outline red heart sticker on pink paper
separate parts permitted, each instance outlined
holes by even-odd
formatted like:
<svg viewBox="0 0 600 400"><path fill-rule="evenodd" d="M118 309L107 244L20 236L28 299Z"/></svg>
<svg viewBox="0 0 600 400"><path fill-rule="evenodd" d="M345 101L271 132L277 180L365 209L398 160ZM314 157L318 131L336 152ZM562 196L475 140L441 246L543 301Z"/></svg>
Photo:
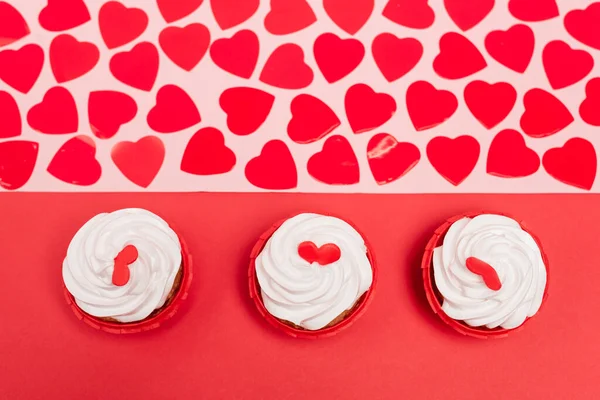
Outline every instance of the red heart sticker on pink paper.
<svg viewBox="0 0 600 400"><path fill-rule="evenodd" d="M339 247L331 242L318 247L311 241L306 241L298 244L298 255L310 264L317 263L322 266L325 266L333 263L339 260L341 256L341 251Z"/></svg>
<svg viewBox="0 0 600 400"><path fill-rule="evenodd" d="M587 190L591 190L595 180L597 168L597 156L593 145L587 140L580 138L571 138L562 147L549 149L543 156L542 163L546 171L553 177L559 181L572 186Z"/></svg>
<svg viewBox="0 0 600 400"><path fill-rule="evenodd" d="M21 135L22 129L22 121L19 108L15 100L10 93L0 90L0 109L2 113L0 117L0 139L9 138Z"/></svg>
<svg viewBox="0 0 600 400"><path fill-rule="evenodd" d="M572 10L565 16L564 25L568 33L577 40L582 43L595 49L600 50L600 36L598 33L598 28L600 25L600 2L593 2L585 10Z"/></svg>
<svg viewBox="0 0 600 400"><path fill-rule="evenodd" d="M0 1L0 47L13 43L25 37L30 34L30 30L25 20L18 10L8 3L4 1Z"/></svg>
<svg viewBox="0 0 600 400"><path fill-rule="evenodd" d="M0 142L0 187L9 190L15 190L24 186L30 178L33 172L37 159L39 146L37 142L16 140L14 141L8 141Z"/></svg>
<svg viewBox="0 0 600 400"><path fill-rule="evenodd" d="M549 136L558 132L570 125L574 120L572 114L560 100L550 93L538 88L535 88L528 91L524 96L523 102L525 107L525 111L521 118L520 123L521 127L526 134L532 137L539 138Z"/></svg>
<svg viewBox="0 0 600 400"><path fill-rule="evenodd" d="M181 170L187 173L198 175L211 175L222 174L231 171L236 163L236 157L233 151L226 146L223 134L219 130L209 127L201 129L194 134L188 143L184 152L181 164Z"/></svg>
<svg viewBox="0 0 600 400"><path fill-rule="evenodd" d="M54 77L58 83L66 82L81 77L93 69L98 62L100 55L98 48L93 43L87 42L80 42L72 36L67 34L62 34L53 39L50 45L50 63Z"/></svg>
<svg viewBox="0 0 600 400"><path fill-rule="evenodd" d="M337 26L352 36L359 31L369 19L373 11L375 0L323 0L323 6L327 14Z"/></svg>
<svg viewBox="0 0 600 400"><path fill-rule="evenodd" d="M358 161L354 152L350 144L346 138L340 135L335 135L330 137L325 141L322 151L313 155L308 161L307 168L310 175L319 181L331 185L347 185L359 183L360 175Z"/></svg>
<svg viewBox="0 0 600 400"><path fill-rule="evenodd" d="M517 24L506 31L498 30L490 32L485 39L485 46L489 54L499 63L517 72L521 73L525 72L532 58L535 44L535 38L532 29L526 25L521 24Z"/></svg>
<svg viewBox="0 0 600 400"><path fill-rule="evenodd" d="M112 148L111 157L117 167L125 177L135 184L141 187L146 188L150 185L157 175L163 163L165 155L165 150L163 142L158 138L154 136L147 136L140 139L136 142L125 141L118 143Z"/></svg>
<svg viewBox="0 0 600 400"><path fill-rule="evenodd" d="M88 100L88 117L92 133L97 137L101 139L107 139L112 137L117 133L121 126L133 120L137 113L137 102L127 94L115 91L95 91L90 93Z"/></svg>
<svg viewBox="0 0 600 400"><path fill-rule="evenodd" d="M480 148L479 144L476 139L470 136L464 135L453 139L446 137L438 137L434 138L428 143L426 151L429 161L439 174L452 184L457 186L463 182L471 173L475 167L479 158Z"/></svg>
<svg viewBox="0 0 600 400"><path fill-rule="evenodd" d="M502 284L498 275L496 271L492 266L485 262L477 258L473 257L468 257L466 260L466 266L469 271L477 275L481 276L486 286L492 290L496 291L501 290Z"/></svg>
<svg viewBox="0 0 600 400"><path fill-rule="evenodd" d="M157 4L160 12L166 22L169 23L174 22L183 18L189 15L199 8L203 1L204 0L179 0L175 1L171 0L157 0Z"/></svg>
<svg viewBox="0 0 600 400"><path fill-rule="evenodd" d="M249 79L252 75L256 66L259 54L259 40L256 34L249 30L241 30L235 34L230 38L224 38L216 40L212 45L210 49L210 55L214 63L223 70L230 73L243 78Z"/></svg>
<svg viewBox="0 0 600 400"><path fill-rule="evenodd" d="M118 53L113 56L110 61L110 71L116 79L131 87L145 91L150 91L154 85L158 74L159 62L159 56L158 51L152 43L148 42L141 42L134 47L129 51Z"/></svg>
<svg viewBox="0 0 600 400"><path fill-rule="evenodd" d="M117 255L114 260L114 265L112 277L112 281L113 285L118 286L123 286L127 284L130 278L130 274L129 265L134 263L138 257L138 251L136 247L132 245L127 245Z"/></svg>
<svg viewBox="0 0 600 400"><path fill-rule="evenodd" d="M201 122L201 116L194 102L188 94L182 89L175 85L166 85L158 90L156 97L156 104L149 112L147 118L148 125L155 131L161 133L174 133L191 127Z"/></svg>
<svg viewBox="0 0 600 400"><path fill-rule="evenodd" d="M409 28L418 29L425 29L431 26L436 18L433 10L428 4L428 0L389 0L383 11L383 16L395 23Z"/></svg>
<svg viewBox="0 0 600 400"><path fill-rule="evenodd" d="M136 8L129 8L117 1L109 1L100 8L99 15L99 26L101 35L104 42L109 49L113 49L129 43L139 37L146 29L148 25L148 18L146 14L142 9Z"/></svg>
<svg viewBox="0 0 600 400"><path fill-rule="evenodd" d="M488 154L487 163L487 172L488 174L505 178L513 178L529 176L537 172L540 166L540 159L536 152L526 146L523 136L517 131L511 129L507 129L498 133L491 142Z"/></svg>
<svg viewBox="0 0 600 400"><path fill-rule="evenodd" d="M8 50L0 51L0 79L13 88L18 91L25 94L29 92L36 82L41 72L44 61L44 53L42 48L35 44L28 44L17 50Z"/></svg>
<svg viewBox="0 0 600 400"><path fill-rule="evenodd" d="M419 150L414 144L405 142L399 142L392 135L385 133L381 133L372 137L367 146L367 157L371 171L376 181L380 186L394 181L407 174L420 160L420 154Z"/></svg>
<svg viewBox="0 0 600 400"><path fill-rule="evenodd" d="M372 88L365 84L356 84L348 89L345 98L345 108L347 117L350 125L354 133L361 133L369 131L382 125L392 118L396 111L396 103L393 97L387 94L375 92Z"/></svg>
<svg viewBox="0 0 600 400"><path fill-rule="evenodd" d="M220 106L227 115L227 126L232 133L239 135L248 135L255 132L266 120L274 103L275 97L272 95L259 89L248 87L235 87L224 90L219 99Z"/></svg>
<svg viewBox="0 0 600 400"><path fill-rule="evenodd" d="M484 125L488 129L492 129L506 118L514 107L517 97L517 93L515 89L511 84L504 82L500 82L493 84L489 84L483 81L473 81L466 86L464 92L464 96L467 106L476 119Z"/></svg>
<svg viewBox="0 0 600 400"><path fill-rule="evenodd" d="M444 90L438 90L428 82L424 81L417 81L410 85L406 94L406 104L410 118L416 130L420 131L432 128L442 123L451 117L455 112L458 106L458 102L455 96L452 92Z"/></svg>
<svg viewBox="0 0 600 400"><path fill-rule="evenodd" d="M210 42L210 32L204 25L197 23L193 23L183 28L175 27L167 27L159 34L159 42L160 46L163 51L171 61L181 68L187 71L191 71L202 59L208 49Z"/></svg>
<svg viewBox="0 0 600 400"><path fill-rule="evenodd" d="M270 11L266 16L264 22L265 27L268 32L274 35L285 35L299 31L313 24L317 19L312 9L306 0L271 0L270 5Z"/></svg>
<svg viewBox="0 0 600 400"><path fill-rule="evenodd" d="M407 38L401 39L390 33L382 33L373 39L372 48L373 57L379 69L388 82L393 82L402 77L412 70L419 62L423 53L423 46L417 39L411 38Z"/></svg>
<svg viewBox="0 0 600 400"><path fill-rule="evenodd" d="M244 22L254 15L258 8L261 0L210 0L210 4L215 18L220 28L224 30L234 27Z"/></svg>
<svg viewBox="0 0 600 400"><path fill-rule="evenodd" d="M476 1L468 0L444 0L444 5L450 17L461 30L466 31L472 28L481 22L492 10L496 0L480 0Z"/></svg>
<svg viewBox="0 0 600 400"><path fill-rule="evenodd" d="M450 32L443 35L440 40L440 52L433 62L433 67L436 73L442 77L448 79L460 79L471 75L484 69L487 65L485 60L475 45L461 34Z"/></svg>
<svg viewBox="0 0 600 400"><path fill-rule="evenodd" d="M330 133L341 124L340 120L331 108L321 100L313 96L306 94L300 94L292 100L291 107L292 118L289 123L287 129L288 135L294 142L305 144L314 142L324 137Z"/></svg>
<svg viewBox="0 0 600 400"><path fill-rule="evenodd" d="M508 6L510 13L516 18L528 22L535 22L548 20L559 16L559 11L556 0L510 0Z"/></svg>
<svg viewBox="0 0 600 400"><path fill-rule="evenodd" d="M600 78L594 78L589 81L586 86L586 99L582 103L579 109L580 117L587 123L593 126L600 126Z"/></svg>
<svg viewBox="0 0 600 400"><path fill-rule="evenodd" d="M53 87L47 91L41 103L34 106L30 109L27 115L28 124L35 130L42 133L51 134L63 134L74 133L78 131L78 112L74 98L68 90L62 87Z"/></svg>
<svg viewBox="0 0 600 400"><path fill-rule="evenodd" d="M282 45L275 49L268 59L260 75L260 81L272 86L284 89L301 89L307 87L312 83L314 75L312 70L304 61L304 54L302 48L295 44L290 43Z"/></svg>
<svg viewBox="0 0 600 400"><path fill-rule="evenodd" d="M361 42L355 39L342 39L332 33L324 33L318 37L315 41L313 49L316 63L323 74L328 83L332 83L336 82L347 76L356 69L364 58L365 50Z"/></svg>
<svg viewBox="0 0 600 400"><path fill-rule="evenodd" d="M584 79L592 70L594 66L594 59L589 53L583 50L577 50L573 49L566 43L560 40L556 40L548 43L545 47L542 54L544 68L549 81L552 88L556 90L570 86Z"/></svg>
<svg viewBox="0 0 600 400"><path fill-rule="evenodd" d="M68 30L76 27L88 22L91 18L88 10L83 0L47 0L47 6L39 13L39 21L41 26L46 30L55 32Z"/></svg>
<svg viewBox="0 0 600 400"><path fill-rule="evenodd" d="M298 179L296 166L293 158L286 144L280 140L271 140L265 144L259 156L250 160L246 166L245 171L245 175L249 182L255 186L263 189L278 190L292 189L297 187Z"/></svg>
<svg viewBox="0 0 600 400"><path fill-rule="evenodd" d="M102 169L95 157L96 152L96 148L93 140L89 137L81 135L72 138L62 145L54 156L47 169L49 173L61 181L72 184L82 186L87 186L92 185L100 179Z"/></svg>

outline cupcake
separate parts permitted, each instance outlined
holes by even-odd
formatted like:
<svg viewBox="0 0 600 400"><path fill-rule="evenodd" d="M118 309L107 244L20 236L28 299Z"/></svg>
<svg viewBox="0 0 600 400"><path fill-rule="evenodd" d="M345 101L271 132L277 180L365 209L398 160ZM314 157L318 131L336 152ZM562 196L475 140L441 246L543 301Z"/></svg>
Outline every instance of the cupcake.
<svg viewBox="0 0 600 400"><path fill-rule="evenodd" d="M428 244L423 260L422 268L427 297L431 306L441 319L460 333L481 338L504 336L520 327L538 312L546 295L548 262L539 242L522 224L504 215L479 213L473 213L452 218L439 228Z"/></svg>
<svg viewBox="0 0 600 400"><path fill-rule="evenodd" d="M261 314L272 324L295 337L320 337L333 335L351 324L365 309L373 292L376 275L376 269L373 255L361 234L349 223L331 216L305 213L275 224L271 229L261 236L252 253L249 274L250 293Z"/></svg>
<svg viewBox="0 0 600 400"><path fill-rule="evenodd" d="M174 231L163 219L146 210L131 208L97 215L83 225L70 242L62 270L67 299L77 316L95 328L116 333L138 332L154 328L174 314L180 301L187 297L187 291L192 277L191 259L183 242Z"/></svg>

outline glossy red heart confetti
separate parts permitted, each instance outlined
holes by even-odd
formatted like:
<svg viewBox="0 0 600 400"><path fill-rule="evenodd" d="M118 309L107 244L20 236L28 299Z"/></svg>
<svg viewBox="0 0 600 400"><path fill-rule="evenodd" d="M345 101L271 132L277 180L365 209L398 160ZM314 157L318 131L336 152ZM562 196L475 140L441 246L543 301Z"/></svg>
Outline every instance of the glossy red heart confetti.
<svg viewBox="0 0 600 400"><path fill-rule="evenodd" d="M549 136L558 132L570 125L574 120L572 114L560 100L550 93L538 88L535 88L528 91L524 96L523 102L525 107L525 111L520 121L521 129L528 135L532 137L539 138Z"/></svg>
<svg viewBox="0 0 600 400"><path fill-rule="evenodd" d="M466 31L472 28L481 22L492 10L496 0L479 0L475 1L469 0L444 0L444 5L450 17L461 30Z"/></svg>
<svg viewBox="0 0 600 400"><path fill-rule="evenodd" d="M352 36L361 29L369 19L373 11L375 0L323 0L323 6L327 14L337 26Z"/></svg>
<svg viewBox="0 0 600 400"><path fill-rule="evenodd" d="M598 33L598 28L600 25L600 2L593 2L585 10L573 10L566 15L564 21L564 25L568 33L574 38L580 42L595 49L600 50L600 36Z"/></svg>
<svg viewBox="0 0 600 400"><path fill-rule="evenodd" d="M21 188L28 182L33 172L37 160L39 147L37 142L16 140L14 141L8 141L0 142L0 187L9 190L15 190Z"/></svg>
<svg viewBox="0 0 600 400"><path fill-rule="evenodd" d="M270 0L270 11L266 16L264 22L265 27L268 32L275 35L284 35L297 32L313 24L317 19L312 9L306 0Z"/></svg>
<svg viewBox="0 0 600 400"><path fill-rule="evenodd" d="M134 47L129 51L118 53L113 56L110 61L110 71L116 79L129 86L145 91L150 91L153 87L158 74L159 60L158 50L151 42L141 42Z"/></svg>
<svg viewBox="0 0 600 400"><path fill-rule="evenodd" d="M347 185L359 183L360 175L358 161L354 152L350 144L346 138L340 135L335 135L330 137L325 141L322 151L313 155L308 161L307 168L310 175L319 181L331 185Z"/></svg>
<svg viewBox="0 0 600 400"><path fill-rule="evenodd" d="M392 96L384 93L377 93L372 88L365 84L356 84L349 88L345 97L345 108L347 117L350 125L354 133L361 133L369 131L378 127L390 120L396 111L396 103Z"/></svg>
<svg viewBox="0 0 600 400"><path fill-rule="evenodd" d="M470 136L464 135L453 139L446 137L437 137L432 139L428 144L426 150L429 161L438 173L453 185L457 186L463 182L471 173L475 167L479 158L480 150L480 146L476 139Z"/></svg>
<svg viewBox="0 0 600 400"><path fill-rule="evenodd" d="M140 139L136 142L124 141L116 144L111 151L111 158L117 167L125 177L135 184L146 189L151 184L160 170L164 160L165 154L165 148L163 142L158 138L154 136L147 136Z"/></svg>
<svg viewBox="0 0 600 400"><path fill-rule="evenodd" d="M484 261L474 257L468 257L466 260L466 266L469 271L477 275L481 276L486 286L490 289L496 291L500 290L502 286L500 279L495 269L490 265Z"/></svg>
<svg viewBox="0 0 600 400"><path fill-rule="evenodd" d="M427 81L417 81L410 85L406 94L406 104L411 121L417 131L420 131L432 128L442 123L451 117L455 112L458 106L458 101L454 94L449 91L437 89Z"/></svg>
<svg viewBox="0 0 600 400"><path fill-rule="evenodd" d="M314 142L324 137L330 133L342 123L331 108L321 100L313 96L306 94L300 94L292 100L291 107L292 118L289 123L287 129L288 135L294 142L304 144Z"/></svg>
<svg viewBox="0 0 600 400"><path fill-rule="evenodd" d="M332 33L324 33L318 37L315 41L313 49L316 63L327 81L331 83L337 82L348 75L358 67L364 57L365 51L364 47L360 41L351 38L347 39L341 39L336 35Z"/></svg>
<svg viewBox="0 0 600 400"><path fill-rule="evenodd" d="M0 79L14 89L24 94L28 93L35 84L41 72L44 61L44 53L42 48L36 44L28 44L17 50L8 50L0 51Z"/></svg>
<svg viewBox="0 0 600 400"><path fill-rule="evenodd" d="M0 119L0 139L9 138L21 135L22 129L22 122L19 108L16 101L8 92L0 90L0 109L2 113Z"/></svg>
<svg viewBox="0 0 600 400"><path fill-rule="evenodd" d="M395 23L409 28L418 29L425 29L431 26L436 18L433 10L428 4L428 0L389 0L383 11L383 16Z"/></svg>
<svg viewBox="0 0 600 400"><path fill-rule="evenodd" d="M510 0L508 6L510 13L516 18L528 22L535 22L548 20L559 16L559 10L555 0Z"/></svg>
<svg viewBox="0 0 600 400"><path fill-rule="evenodd" d="M515 89L511 84L504 82L500 82L492 84L482 81L474 81L465 86L464 96L466 104L469 109L478 121L488 129L495 127L506 118L514 107L517 97L517 93Z"/></svg>
<svg viewBox="0 0 600 400"><path fill-rule="evenodd" d="M169 23L174 22L183 18L189 15L199 8L203 1L204 0L179 0L175 1L171 0L157 0L157 4L160 12L166 22Z"/></svg>
<svg viewBox="0 0 600 400"><path fill-rule="evenodd" d="M600 78L594 78L589 81L586 86L586 99L582 103L579 109L580 117L587 123L594 126L600 126Z"/></svg>
<svg viewBox="0 0 600 400"><path fill-rule="evenodd" d="M214 63L223 70L237 76L244 78L249 79L252 75L256 66L259 54L259 40L256 34L249 30L241 30L229 38L218 39L212 45L210 49L210 55Z"/></svg>
<svg viewBox="0 0 600 400"><path fill-rule="evenodd" d="M125 286L129 282L130 278L130 271L129 266L137 260L138 256L138 252L137 248L133 245L127 245L120 251L114 259L114 265L112 277L112 281L113 285L118 286Z"/></svg>
<svg viewBox="0 0 600 400"><path fill-rule="evenodd" d="M163 51L171 61L181 68L187 71L191 71L202 59L208 50L210 43L210 32L204 25L197 23L193 23L183 28L175 27L167 27L159 34L159 42L160 46Z"/></svg>
<svg viewBox="0 0 600 400"><path fill-rule="evenodd" d="M448 79L460 79L471 75L484 69L487 65L485 60L475 45L462 35L454 32L450 32L443 35L440 41L440 52L433 62L433 67L436 73L442 77Z"/></svg>
<svg viewBox="0 0 600 400"><path fill-rule="evenodd" d="M201 129L194 134L188 143L184 152L180 168L184 172L196 175L211 175L222 174L231 171L236 163L236 157L233 151L226 146L223 134L219 130L209 127Z"/></svg>
<svg viewBox="0 0 600 400"><path fill-rule="evenodd" d="M53 39L50 45L50 63L54 77L58 83L64 83L80 77L92 70L98 62L100 55L98 48L93 43L87 42L80 42L72 36L67 34L62 34Z"/></svg>
<svg viewBox="0 0 600 400"><path fill-rule="evenodd" d="M271 140L265 144L259 156L254 158L249 161L245 168L245 175L249 182L255 186L263 189L278 190L292 189L297 187L298 179L296 165L287 145L282 140Z"/></svg>
<svg viewBox="0 0 600 400"><path fill-rule="evenodd" d="M414 144L406 142L399 142L392 135L385 133L381 133L372 137L367 146L367 157L371 171L378 185L383 185L394 181L407 174L420 160L420 151Z"/></svg>
<svg viewBox="0 0 600 400"><path fill-rule="evenodd" d="M372 51L373 57L379 69L388 82L393 82L402 77L412 70L419 62L423 53L423 46L417 39L411 38L405 38L401 39L390 33L383 33L374 38L372 45Z"/></svg>
<svg viewBox="0 0 600 400"><path fill-rule="evenodd" d="M95 91L89 93L88 104L88 117L92 133L97 137L101 139L108 139L114 136L119 130L121 126L133 120L137 113L137 102L127 94L115 91Z"/></svg>
<svg viewBox="0 0 600 400"><path fill-rule="evenodd" d="M147 121L150 128L157 132L164 133L174 133L191 127L201 122L201 116L194 102L188 94L182 89L175 85L166 85L158 90L156 97L156 104L150 111L147 117Z"/></svg>
<svg viewBox="0 0 600 400"><path fill-rule="evenodd" d="M266 120L274 103L275 97L272 95L259 89L248 87L235 87L224 90L219 99L220 106L227 115L227 125L230 131L237 135L248 135L255 132Z"/></svg>
<svg viewBox="0 0 600 400"><path fill-rule="evenodd" d="M325 266L333 263L339 260L341 256L341 251L339 247L333 243L328 243L318 247L311 241L304 241L298 245L298 255L310 264L317 263L322 266Z"/></svg>
<svg viewBox="0 0 600 400"><path fill-rule="evenodd" d="M485 46L489 54L499 63L517 72L521 73L525 72L532 58L535 44L535 38L532 29L526 25L521 24L517 24L506 31L498 30L490 32L485 39Z"/></svg>
<svg viewBox="0 0 600 400"><path fill-rule="evenodd" d="M546 171L554 178L568 185L587 190L591 190L595 180L597 168L597 158L595 150L592 144L587 140L580 138L571 138L561 147L548 150L543 156L542 163Z"/></svg>
<svg viewBox="0 0 600 400"><path fill-rule="evenodd" d="M234 27L244 22L254 15L258 8L261 0L210 0L211 7L215 18L220 28L224 30Z"/></svg>
<svg viewBox="0 0 600 400"><path fill-rule="evenodd" d="M487 163L487 174L505 178L513 178L529 176L537 172L540 166L540 159L536 152L528 148L522 135L516 131L509 128L498 133L491 142L488 154Z"/></svg>
<svg viewBox="0 0 600 400"><path fill-rule="evenodd" d="M101 35L104 42L109 49L113 49L129 43L139 37L146 29L148 25L148 18L146 14L142 9L136 8L129 8L117 1L109 1L102 6L99 12L99 26Z"/></svg>
<svg viewBox="0 0 600 400"><path fill-rule="evenodd" d="M266 84L283 89L299 89L307 87L312 83L314 75L312 70L304 61L304 53L301 47L295 44L289 43L280 46L274 50L267 60L259 79Z"/></svg>
<svg viewBox="0 0 600 400"><path fill-rule="evenodd" d="M0 1L0 47L13 43L25 37L30 34L30 30L25 20L18 10L8 3L4 1Z"/></svg>
<svg viewBox="0 0 600 400"><path fill-rule="evenodd" d="M102 169L95 157L96 149L94 142L90 137L81 135L72 138L62 145L51 161L47 169L50 174L60 180L67 183L82 186L87 186L92 185L100 179Z"/></svg>
<svg viewBox="0 0 600 400"><path fill-rule="evenodd" d="M562 41L556 40L548 43L545 47L542 54L544 68L549 81L552 88L556 90L570 86L582 80L592 71L594 64L594 59L589 53L583 50L577 50L573 49L566 43Z"/></svg>
<svg viewBox="0 0 600 400"><path fill-rule="evenodd" d="M47 91L43 98L42 102L32 107L27 114L27 120L30 127L39 132L47 134L63 134L74 133L78 131L78 112L74 98L68 90L62 87L53 87Z"/></svg>
<svg viewBox="0 0 600 400"><path fill-rule="evenodd" d="M39 21L41 26L46 30L55 32L68 30L79 26L91 20L91 17L87 8L83 0L47 0L47 6L39 13Z"/></svg>

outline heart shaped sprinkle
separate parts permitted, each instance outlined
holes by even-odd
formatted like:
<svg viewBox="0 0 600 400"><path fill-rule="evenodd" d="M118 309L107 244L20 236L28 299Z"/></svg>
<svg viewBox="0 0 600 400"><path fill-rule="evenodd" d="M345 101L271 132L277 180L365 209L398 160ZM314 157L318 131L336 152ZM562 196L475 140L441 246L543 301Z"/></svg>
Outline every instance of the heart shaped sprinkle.
<svg viewBox="0 0 600 400"><path fill-rule="evenodd" d="M466 267L473 273L481 276L483 279L486 286L492 290L496 291L501 290L502 284L495 269L487 263L477 258L473 257L469 257L466 261Z"/></svg>
<svg viewBox="0 0 600 400"><path fill-rule="evenodd" d="M132 245L127 245L119 253L114 260L114 268L112 278L112 283L117 286L122 286L126 285L130 278L130 274L129 265L136 261L138 257L138 251L136 247Z"/></svg>
<svg viewBox="0 0 600 400"><path fill-rule="evenodd" d="M340 259L341 255L341 251L339 247L331 242L318 247L311 241L306 241L299 244L298 249L298 255L311 264L315 262L323 266L334 263Z"/></svg>

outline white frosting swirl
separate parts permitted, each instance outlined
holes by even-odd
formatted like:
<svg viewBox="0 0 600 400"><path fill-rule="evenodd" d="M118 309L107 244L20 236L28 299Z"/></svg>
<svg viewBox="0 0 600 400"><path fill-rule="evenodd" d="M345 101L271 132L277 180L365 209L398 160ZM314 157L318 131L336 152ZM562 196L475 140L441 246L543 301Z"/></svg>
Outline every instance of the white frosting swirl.
<svg viewBox="0 0 600 400"><path fill-rule="evenodd" d="M433 260L435 285L444 298L442 309L451 318L462 321L473 327L479 327L512 329L518 327L529 317L533 316L540 308L543 298L546 285L546 270L540 249L531 235L522 229L519 223L508 217L490 214L484 214L471 218L463 218L455 222L449 229L441 246L434 249ZM470 271L465 264L468 257L474 257L490 265L496 271L501 283L501 288L497 291L489 288L481 276Z"/></svg>
<svg viewBox="0 0 600 400"><path fill-rule="evenodd" d="M78 306L88 314L98 317L110 317L124 323L142 320L164 305L173 286L182 261L181 246L177 235L164 220L149 211L131 208L97 215L84 224L73 238L68 248L67 255L63 263L63 280L68 290L73 296ZM117 286L112 283L115 256L127 245L134 245L138 251L137 260L129 265L130 275L129 281L123 286Z"/></svg>
<svg viewBox="0 0 600 400"><path fill-rule="evenodd" d="M352 308L356 302L371 286L373 278L372 268L367 255L367 249L363 238L351 225L337 218L315 214L301 214L287 220L275 231L255 261L256 271L264 305L269 312L276 317L291 322L308 330L317 330L325 327L343 312ZM322 266L316 262L310 263L301 257L298 252L299 243L310 241L319 247L330 242L337 245L342 253L338 260L330 264Z"/></svg>

